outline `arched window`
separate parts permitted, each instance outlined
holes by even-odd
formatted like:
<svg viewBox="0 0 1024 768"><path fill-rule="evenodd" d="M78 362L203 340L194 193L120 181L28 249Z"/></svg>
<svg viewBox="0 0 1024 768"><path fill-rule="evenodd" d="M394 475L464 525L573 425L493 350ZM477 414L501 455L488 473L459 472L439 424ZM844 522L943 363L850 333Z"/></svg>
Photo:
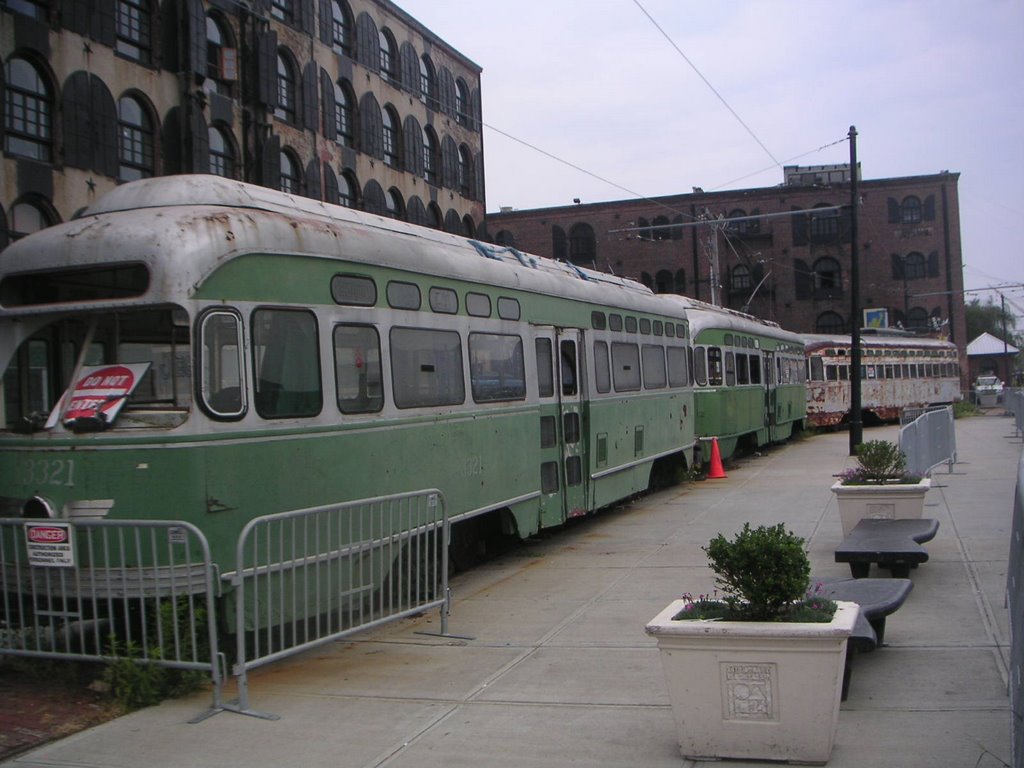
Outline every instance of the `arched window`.
<svg viewBox="0 0 1024 768"><path fill-rule="evenodd" d="M468 86L463 79L459 78L456 82L455 99L455 116L458 123L464 126L471 126L472 122L470 112L470 99Z"/></svg>
<svg viewBox="0 0 1024 768"><path fill-rule="evenodd" d="M351 12L345 0L331 0L332 6L332 45L335 50L351 58L352 46L352 32L353 26Z"/></svg>
<svg viewBox="0 0 1024 768"><path fill-rule="evenodd" d="M429 125L423 129L424 178L427 182L434 185L440 185L440 169L441 165L440 152L440 144L434 131Z"/></svg>
<svg viewBox="0 0 1024 768"><path fill-rule="evenodd" d="M382 115L382 122L383 158L386 165L396 168L401 168L401 151L402 143L400 133L399 119L393 107L389 105L384 108Z"/></svg>
<svg viewBox="0 0 1024 768"><path fill-rule="evenodd" d="M477 236L476 229L476 224L472 217L468 214L463 217L463 225L464 235L467 237L474 238Z"/></svg>
<svg viewBox="0 0 1024 768"><path fill-rule="evenodd" d="M403 197L397 188L392 187L385 196L385 201L386 215L392 218L400 220L404 218L405 212L405 206Z"/></svg>
<svg viewBox="0 0 1024 768"><path fill-rule="evenodd" d="M832 311L826 311L819 315L815 324L815 332L823 334L839 334L845 332L845 321L841 315Z"/></svg>
<svg viewBox="0 0 1024 768"><path fill-rule="evenodd" d="M580 222L573 225L569 231L569 259L574 264L591 267L596 265L596 239L593 228L589 224Z"/></svg>
<svg viewBox="0 0 1024 768"><path fill-rule="evenodd" d="M820 204L811 210L810 223L810 237L812 242L819 243L835 242L838 237L839 216L837 210L826 210L815 213L815 209L832 207L826 204Z"/></svg>
<svg viewBox="0 0 1024 768"><path fill-rule="evenodd" d="M280 153L280 190L292 194L301 194L301 175L300 164L290 151L283 149Z"/></svg>
<svg viewBox="0 0 1024 768"><path fill-rule="evenodd" d="M638 228L637 237L642 240L651 240L651 233L649 221L644 217L638 217L636 224Z"/></svg>
<svg viewBox="0 0 1024 768"><path fill-rule="evenodd" d="M814 287L815 290L838 290L842 288L841 271L839 263L836 259L829 257L822 257L815 262L813 271Z"/></svg>
<svg viewBox="0 0 1024 768"><path fill-rule="evenodd" d="M420 71L420 97L430 109L437 109L437 82L436 71L431 60L428 55L425 54L420 57L419 63Z"/></svg>
<svg viewBox="0 0 1024 768"><path fill-rule="evenodd" d="M552 225L551 229L552 239L552 258L558 261L564 261L568 260L568 239L565 230L560 226L556 225Z"/></svg>
<svg viewBox="0 0 1024 768"><path fill-rule="evenodd" d="M513 234L507 230L500 230L495 236L494 240L496 244L508 247L515 247L515 238Z"/></svg>
<svg viewBox="0 0 1024 768"><path fill-rule="evenodd" d="M744 265L740 264L732 267L730 278L730 286L733 291L748 291L751 287L751 274L749 268Z"/></svg>
<svg viewBox="0 0 1024 768"><path fill-rule="evenodd" d="M207 76L213 83L216 91L222 95L230 96L231 88L231 82L237 78L237 63L236 52L230 36L230 29L219 17L209 13L206 18L207 58Z"/></svg>
<svg viewBox="0 0 1024 768"><path fill-rule="evenodd" d="M673 288L673 282L674 284L672 273L668 270L659 270L656 274L654 279L655 285L655 292L660 294L663 293L671 293Z"/></svg>
<svg viewBox="0 0 1024 768"><path fill-rule="evenodd" d="M473 182L473 164L470 152L466 145L460 145L458 152L457 183L459 193L466 198L472 198Z"/></svg>
<svg viewBox="0 0 1024 768"><path fill-rule="evenodd" d="M346 207L353 208L357 207L357 191L359 187L357 182L350 172L343 172L338 180L338 204Z"/></svg>
<svg viewBox="0 0 1024 768"><path fill-rule="evenodd" d="M56 217L42 204L27 200L17 202L11 206L9 213L9 228L11 240L17 239L41 230L56 223Z"/></svg>
<svg viewBox="0 0 1024 768"><path fill-rule="evenodd" d="M209 143L209 173L227 178L237 178L237 156L233 142L227 129L217 126L211 126L208 131Z"/></svg>
<svg viewBox="0 0 1024 768"><path fill-rule="evenodd" d="M379 64L380 74L383 79L393 81L398 81L396 65L397 58L395 54L396 48L396 44L391 32L386 28L382 28L379 32Z"/></svg>
<svg viewBox="0 0 1024 768"><path fill-rule="evenodd" d="M335 127L336 141L344 146L355 147L355 127L357 123L355 115L356 102L350 86L346 80L342 79L334 84L335 108Z"/></svg>
<svg viewBox="0 0 1024 768"><path fill-rule="evenodd" d="M647 287L653 291L655 286L654 281L650 274L646 272L642 272L640 278L640 282Z"/></svg>
<svg viewBox="0 0 1024 768"><path fill-rule="evenodd" d="M669 219L664 216L656 216L652 222L653 226L652 233L653 239L658 241L671 240L671 231Z"/></svg>
<svg viewBox="0 0 1024 768"><path fill-rule="evenodd" d="M675 272L674 281L674 287L673 292L679 295L685 294L686 288L686 277L685 270L680 269Z"/></svg>
<svg viewBox="0 0 1024 768"><path fill-rule="evenodd" d="M276 117L291 124L295 124L297 120L297 79L295 68L287 54L283 50L278 52L277 63L277 86L278 104L274 113Z"/></svg>
<svg viewBox="0 0 1024 768"><path fill-rule="evenodd" d="M906 279L924 279L927 275L927 262L926 258L922 253L916 252L912 252L905 257L904 262L904 275Z"/></svg>
<svg viewBox="0 0 1024 768"><path fill-rule="evenodd" d="M902 202L900 208L900 218L902 224L909 225L920 223L922 220L922 204L920 199L915 196L907 196Z"/></svg>
<svg viewBox="0 0 1024 768"><path fill-rule="evenodd" d="M443 230L443 215L440 208L437 203L432 202L428 205L427 214L430 227L439 230Z"/></svg>
<svg viewBox="0 0 1024 768"><path fill-rule="evenodd" d="M6 86L4 100L5 153L46 162L52 161L53 121L53 103L52 92L45 77L34 65L24 58L11 57L5 67Z"/></svg>
<svg viewBox="0 0 1024 768"><path fill-rule="evenodd" d="M119 54L144 64L149 64L152 58L151 45L152 36L151 23L151 11L147 0L117 0L115 24L116 28L116 49Z"/></svg>
<svg viewBox="0 0 1024 768"><path fill-rule="evenodd" d="M294 22L295 14L295 0L271 0L270 7L271 16L276 19L290 24Z"/></svg>
<svg viewBox="0 0 1024 768"><path fill-rule="evenodd" d="M928 329L929 325L929 316L927 310L921 307L913 307L908 311L906 320L907 330L923 331Z"/></svg>
<svg viewBox="0 0 1024 768"><path fill-rule="evenodd" d="M135 96L123 96L118 103L119 145L119 180L127 181L154 176L154 134L153 121L147 108Z"/></svg>

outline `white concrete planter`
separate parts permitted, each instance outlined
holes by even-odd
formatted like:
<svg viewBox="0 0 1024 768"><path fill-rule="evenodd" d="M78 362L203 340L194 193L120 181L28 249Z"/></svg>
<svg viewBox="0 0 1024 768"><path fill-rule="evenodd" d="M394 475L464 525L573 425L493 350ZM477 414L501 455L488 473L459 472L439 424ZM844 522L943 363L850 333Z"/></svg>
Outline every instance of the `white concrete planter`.
<svg viewBox="0 0 1024 768"><path fill-rule="evenodd" d="M844 538L849 535L858 522L865 518L885 518L889 519L922 518L925 496L930 487L930 478L924 478L915 484L901 484L895 483L860 485L843 485L838 481L831 486L831 490L836 496Z"/></svg>
<svg viewBox="0 0 1024 768"><path fill-rule="evenodd" d="M830 757L838 722L847 641L859 611L857 604L841 601L831 623L804 623L673 620L688 603L677 599L649 623L645 630L657 639L676 726L681 754L688 759L726 758L787 761L824 764Z"/></svg>

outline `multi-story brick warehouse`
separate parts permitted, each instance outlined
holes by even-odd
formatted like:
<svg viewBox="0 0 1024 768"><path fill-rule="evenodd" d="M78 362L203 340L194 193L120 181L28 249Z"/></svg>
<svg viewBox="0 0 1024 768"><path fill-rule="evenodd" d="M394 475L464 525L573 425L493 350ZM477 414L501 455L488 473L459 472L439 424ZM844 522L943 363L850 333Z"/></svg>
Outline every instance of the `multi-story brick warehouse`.
<svg viewBox="0 0 1024 768"><path fill-rule="evenodd" d="M464 234L475 234L484 222L484 188L480 110L480 68L388 0L66 0L0 0L0 45L3 137L0 159L0 243L69 218L120 181L176 173L214 173Z"/></svg>
<svg viewBox="0 0 1024 768"><path fill-rule="evenodd" d="M786 167L786 183L777 187L705 193L698 188L691 194L527 210L508 210L488 215L487 228L497 242L636 279L658 292L674 292L748 311L798 332L850 332L851 322L850 268L851 256L849 165L814 167ZM965 332L957 173L944 172L932 175L859 181L858 243L861 308L884 310L890 325L949 337L963 349ZM713 292L712 267L717 250L717 295Z"/></svg>

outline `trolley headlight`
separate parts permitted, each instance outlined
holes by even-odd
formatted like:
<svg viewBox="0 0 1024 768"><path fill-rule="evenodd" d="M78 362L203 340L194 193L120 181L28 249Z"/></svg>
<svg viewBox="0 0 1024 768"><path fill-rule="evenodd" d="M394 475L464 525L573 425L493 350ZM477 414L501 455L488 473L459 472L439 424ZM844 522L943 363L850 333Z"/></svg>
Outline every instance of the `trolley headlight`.
<svg viewBox="0 0 1024 768"><path fill-rule="evenodd" d="M33 519L51 519L56 517L56 510L53 502L41 496L36 495L27 500L22 508L22 517Z"/></svg>

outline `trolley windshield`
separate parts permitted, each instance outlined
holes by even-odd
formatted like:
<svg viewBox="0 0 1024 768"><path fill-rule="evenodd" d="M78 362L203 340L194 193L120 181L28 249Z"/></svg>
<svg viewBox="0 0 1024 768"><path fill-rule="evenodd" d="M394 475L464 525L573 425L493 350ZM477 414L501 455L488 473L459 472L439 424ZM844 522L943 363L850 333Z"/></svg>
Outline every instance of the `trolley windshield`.
<svg viewBox="0 0 1024 768"><path fill-rule="evenodd" d="M167 307L60 315L36 330L3 362L3 426L11 431L70 430L75 432L175 426L185 421L191 402L191 356L187 313L181 308Z"/></svg>

